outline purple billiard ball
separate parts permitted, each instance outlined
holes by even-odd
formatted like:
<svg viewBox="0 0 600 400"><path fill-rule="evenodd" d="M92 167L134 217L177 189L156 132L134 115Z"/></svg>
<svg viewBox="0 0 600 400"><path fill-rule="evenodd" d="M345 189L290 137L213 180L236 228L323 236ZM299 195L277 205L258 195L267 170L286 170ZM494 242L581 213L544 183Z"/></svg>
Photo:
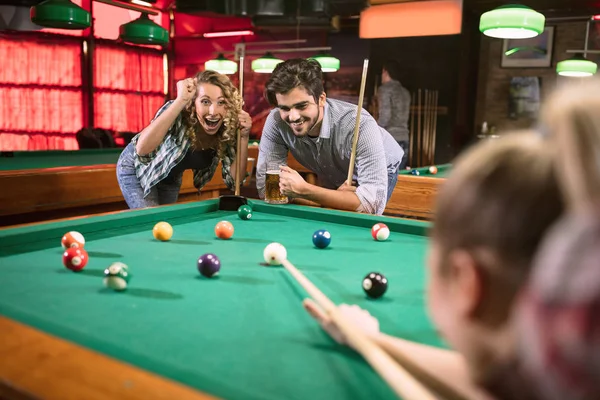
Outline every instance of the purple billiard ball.
<svg viewBox="0 0 600 400"><path fill-rule="evenodd" d="M203 254L198 260L197 265L198 270L200 274L206 277L210 278L218 274L221 267L221 263L219 259L216 255L211 253Z"/></svg>

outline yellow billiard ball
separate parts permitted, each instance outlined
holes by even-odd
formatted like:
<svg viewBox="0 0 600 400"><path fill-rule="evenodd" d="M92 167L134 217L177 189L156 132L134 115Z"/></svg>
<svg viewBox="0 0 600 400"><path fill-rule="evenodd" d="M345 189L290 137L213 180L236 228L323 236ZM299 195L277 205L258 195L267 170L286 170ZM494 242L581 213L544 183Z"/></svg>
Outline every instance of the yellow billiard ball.
<svg viewBox="0 0 600 400"><path fill-rule="evenodd" d="M173 229L171 225L169 223L165 222L159 222L154 226L153 231L153 236L158 240L162 241L166 241L170 240L173 234Z"/></svg>

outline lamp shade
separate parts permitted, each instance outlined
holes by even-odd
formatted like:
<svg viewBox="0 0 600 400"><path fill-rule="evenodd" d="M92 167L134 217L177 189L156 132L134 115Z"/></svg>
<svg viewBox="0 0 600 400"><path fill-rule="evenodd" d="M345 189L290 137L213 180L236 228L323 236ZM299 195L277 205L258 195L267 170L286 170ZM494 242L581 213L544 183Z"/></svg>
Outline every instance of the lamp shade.
<svg viewBox="0 0 600 400"><path fill-rule="evenodd" d="M169 38L168 31L149 19L148 14L142 13L140 17L135 20L120 26L120 38L125 42L136 44L164 45L168 43Z"/></svg>
<svg viewBox="0 0 600 400"><path fill-rule="evenodd" d="M335 72L339 70L340 66L340 60L328 54L319 54L309 58L318 61L321 66L322 72Z"/></svg>
<svg viewBox="0 0 600 400"><path fill-rule="evenodd" d="M520 5L506 5L487 12L482 15L480 19L480 31L487 36L496 38L513 39L518 39L531 38L539 35L544 31L545 19L544 15L528 7Z"/></svg>
<svg viewBox="0 0 600 400"><path fill-rule="evenodd" d="M558 63L556 69L558 74L562 76L575 77L589 77L593 75L597 72L597 64L587 59L580 54L576 54L575 56L570 59L565 60Z"/></svg>
<svg viewBox="0 0 600 400"><path fill-rule="evenodd" d="M267 53L262 57L252 61L251 67L254 72L261 73L272 73L274 68L280 63L284 61L275 57L271 53Z"/></svg>
<svg viewBox="0 0 600 400"><path fill-rule="evenodd" d="M68 0L47 0L39 4L30 8L30 17L32 22L40 26L61 29L84 29L90 27L91 20L89 12Z"/></svg>
<svg viewBox="0 0 600 400"><path fill-rule="evenodd" d="M237 72L238 66L236 62L226 59L222 53L215 59L210 60L205 63L205 70L212 70L218 72L222 74L233 74Z"/></svg>
<svg viewBox="0 0 600 400"><path fill-rule="evenodd" d="M429 0L427 1L416 1L400 2L371 6L361 11L359 25L359 37L365 39L401 37L411 37L460 34L462 26L462 0Z"/></svg>

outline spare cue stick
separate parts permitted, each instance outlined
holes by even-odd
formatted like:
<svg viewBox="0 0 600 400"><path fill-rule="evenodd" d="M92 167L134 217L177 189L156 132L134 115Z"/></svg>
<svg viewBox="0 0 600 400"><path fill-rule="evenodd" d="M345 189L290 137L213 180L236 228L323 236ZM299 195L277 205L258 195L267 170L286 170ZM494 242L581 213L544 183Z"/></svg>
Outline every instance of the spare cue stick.
<svg viewBox="0 0 600 400"><path fill-rule="evenodd" d="M358 102L357 106L357 110L356 123L353 135L353 139L350 162L349 164L348 177L346 183L351 186L352 184L352 180L356 155L356 149L358 140L360 123L360 118L362 110L362 106L366 81L369 60L366 58L364 60L361 83Z"/></svg>
<svg viewBox="0 0 600 400"><path fill-rule="evenodd" d="M411 95L410 119L410 131L409 142L408 146L409 156L408 160L409 166L413 166L413 157L414 135L414 128L415 100L416 96L414 92Z"/></svg>
<svg viewBox="0 0 600 400"><path fill-rule="evenodd" d="M423 159L423 164L426 165L428 164L429 140L430 130L429 132L430 122L430 105L431 91L427 89L425 90L424 111L424 133L423 146L424 150Z"/></svg>
<svg viewBox="0 0 600 400"><path fill-rule="evenodd" d="M363 357L395 392L400 397L407 400L434 400L435 396L421 383L399 365L385 352L371 341L360 329L353 326L339 310L337 306L328 298L289 261L284 259L282 265L329 316L347 339L351 346L359 352Z"/></svg>
<svg viewBox="0 0 600 400"><path fill-rule="evenodd" d="M418 121L417 140L418 140L417 151L416 156L417 154L417 163L416 167L420 167L421 165L421 154L422 150L421 141L421 116L422 112L421 103L421 89L419 89L418 92L418 102L417 117Z"/></svg>
<svg viewBox="0 0 600 400"><path fill-rule="evenodd" d="M237 163L236 167L235 188L235 195L238 196L240 195L241 171L241 129L237 129L237 140L236 157ZM239 65L239 91L242 101L242 108L244 103L243 100L243 94L244 60L244 56L241 55Z"/></svg>
<svg viewBox="0 0 600 400"><path fill-rule="evenodd" d="M432 141L433 119L433 103L434 91L430 91L429 95L428 114L428 144L427 161L427 165L432 165L431 153L432 151Z"/></svg>
<svg viewBox="0 0 600 400"><path fill-rule="evenodd" d="M436 158L435 157L435 147L437 131L437 123L438 109L439 91L436 90L435 95L435 101L434 105L435 109L435 113L433 125L433 148L432 159Z"/></svg>

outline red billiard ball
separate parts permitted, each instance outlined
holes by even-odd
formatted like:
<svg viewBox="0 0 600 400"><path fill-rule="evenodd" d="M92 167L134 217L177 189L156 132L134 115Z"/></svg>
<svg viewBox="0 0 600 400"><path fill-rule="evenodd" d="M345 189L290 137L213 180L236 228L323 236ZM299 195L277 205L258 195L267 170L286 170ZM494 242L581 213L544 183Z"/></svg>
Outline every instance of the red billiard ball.
<svg viewBox="0 0 600 400"><path fill-rule="evenodd" d="M223 239L229 239L233 236L234 232L234 228L232 224L228 221L221 221L215 225L215 234L218 238Z"/></svg>
<svg viewBox="0 0 600 400"><path fill-rule="evenodd" d="M82 270L86 265L88 261L88 253L82 248L77 248L73 247L67 249L63 254L63 263L65 267L73 271L77 272Z"/></svg>
<svg viewBox="0 0 600 400"><path fill-rule="evenodd" d="M373 239L374 239L378 241L384 241L388 239L390 235L390 231L386 224L380 223L378 223L373 226L371 231Z"/></svg>
<svg viewBox="0 0 600 400"><path fill-rule="evenodd" d="M68 232L62 237L61 242L63 249L74 248L83 248L85 244L85 240L82 234L76 231Z"/></svg>

